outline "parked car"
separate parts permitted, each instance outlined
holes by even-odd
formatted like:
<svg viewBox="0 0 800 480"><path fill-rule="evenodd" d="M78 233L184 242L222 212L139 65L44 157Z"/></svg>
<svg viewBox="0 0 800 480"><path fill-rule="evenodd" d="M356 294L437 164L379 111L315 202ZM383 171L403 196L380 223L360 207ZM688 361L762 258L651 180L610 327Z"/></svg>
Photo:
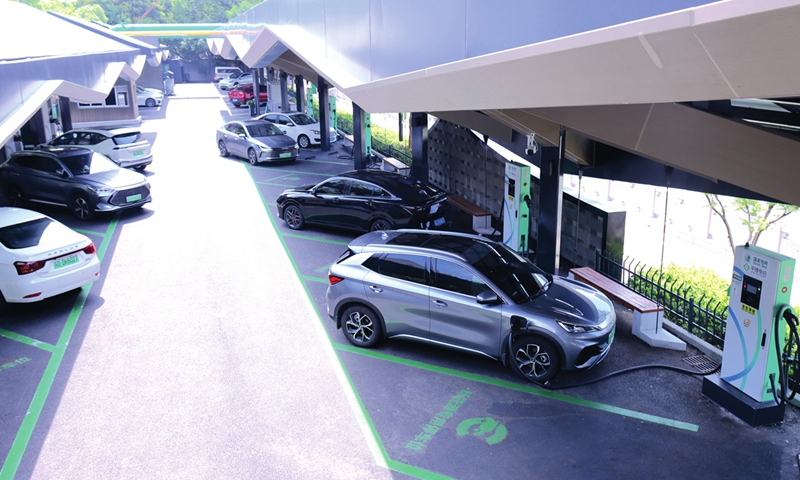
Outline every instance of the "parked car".
<svg viewBox="0 0 800 480"><path fill-rule="evenodd" d="M307 148L314 144L321 144L321 138L320 131L321 129L319 121L304 113L298 112L289 112L285 113L265 113L254 118L258 119L265 120L275 124L285 133L296 140L300 148ZM337 135L336 130L331 127L329 129L329 141L332 143L337 140Z"/></svg>
<svg viewBox="0 0 800 480"><path fill-rule="evenodd" d="M233 155L247 159L253 165L263 162L288 161L296 161L299 150L294 140L284 134L272 124L257 120L248 120L244 121L233 121L225 124L216 131L216 140L221 156L226 157Z"/></svg>
<svg viewBox="0 0 800 480"><path fill-rule="evenodd" d="M220 82L222 79L231 77L233 75L241 75L242 71L239 67L227 66L216 66L214 73L213 82L216 83Z"/></svg>
<svg viewBox="0 0 800 480"><path fill-rule="evenodd" d="M510 364L515 372L533 383L545 384L561 370L586 370L598 364L608 353L614 337L616 318L612 302L598 290L576 281L549 275L505 245L476 235L415 230L368 233L356 238L329 270L329 284L326 295L327 312L350 343L360 347L373 347L383 338L402 338L484 356Z"/></svg>
<svg viewBox="0 0 800 480"><path fill-rule="evenodd" d="M55 138L46 144L52 146L81 146L103 154L122 167L143 170L153 161L151 145L138 129L132 128L117 128L108 130L102 129L79 129L69 131Z"/></svg>
<svg viewBox="0 0 800 480"><path fill-rule="evenodd" d="M246 85L241 85L229 91L228 98L235 107L240 107L246 105L247 102L254 99L254 88L252 84L248 84ZM259 90L259 104L266 104L268 97L265 85L262 85Z"/></svg>
<svg viewBox="0 0 800 480"><path fill-rule="evenodd" d="M343 173L327 179L318 184L285 190L277 199L278 216L284 220L289 228L297 230L308 224L313 224L364 231L388 230L400 228L443 228L449 225L447 193L433 186L412 178L388 171L372 170L357 170Z"/></svg>
<svg viewBox="0 0 800 480"><path fill-rule="evenodd" d="M98 279L100 272L100 265L95 246L90 239L46 215L26 209L10 207L0 207L0 311L9 303L32 303L79 288Z"/></svg>
<svg viewBox="0 0 800 480"><path fill-rule="evenodd" d="M151 107L160 106L163 100L164 94L161 90L151 88L147 88L136 85L137 105Z"/></svg>
<svg viewBox="0 0 800 480"><path fill-rule="evenodd" d="M12 206L23 207L28 203L37 203L67 206L78 219L85 220L93 217L96 213L141 207L151 201L150 185L142 174L120 167L102 154L82 147L61 147L47 146L37 149L14 152L0 167L0 182Z"/></svg>
<svg viewBox="0 0 800 480"><path fill-rule="evenodd" d="M219 88L222 90L226 90L234 88L242 84L253 84L253 77L251 73L244 73L233 77L222 79L219 83Z"/></svg>

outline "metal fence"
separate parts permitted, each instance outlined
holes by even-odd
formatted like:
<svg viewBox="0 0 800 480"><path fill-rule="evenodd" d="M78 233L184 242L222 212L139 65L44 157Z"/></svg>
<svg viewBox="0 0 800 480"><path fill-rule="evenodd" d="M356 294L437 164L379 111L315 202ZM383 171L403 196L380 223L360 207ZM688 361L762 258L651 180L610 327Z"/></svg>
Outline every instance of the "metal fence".
<svg viewBox="0 0 800 480"><path fill-rule="evenodd" d="M402 162L407 165L411 165L412 161L412 153L407 149L403 149L397 148L389 143L385 142L373 135L372 138L372 146L373 150L385 156L394 158ZM351 118L339 116L337 117L338 129L352 136L353 132L353 126Z"/></svg>
<svg viewBox="0 0 800 480"><path fill-rule="evenodd" d="M597 251L596 256L596 270L663 306L665 310L665 317L696 336L721 349L723 348L728 305L709 298L702 294L696 299L690 288L684 285L680 280L668 278L660 270L649 267L629 257L617 258L606 256Z"/></svg>

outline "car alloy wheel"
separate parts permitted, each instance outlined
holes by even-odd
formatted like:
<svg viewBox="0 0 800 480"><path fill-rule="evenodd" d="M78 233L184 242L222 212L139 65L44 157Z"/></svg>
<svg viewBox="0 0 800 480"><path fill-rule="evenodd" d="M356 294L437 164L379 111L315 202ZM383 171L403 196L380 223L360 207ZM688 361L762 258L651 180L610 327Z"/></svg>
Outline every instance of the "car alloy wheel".
<svg viewBox="0 0 800 480"><path fill-rule="evenodd" d="M147 107L154 107L156 103L154 99L150 98L148 98L145 103Z"/></svg>
<svg viewBox="0 0 800 480"><path fill-rule="evenodd" d="M257 154L253 148L249 148L251 149L248 149L248 159L250 164L253 165L257 165L258 161L258 157Z"/></svg>
<svg viewBox="0 0 800 480"><path fill-rule="evenodd" d="M560 358L555 348L552 343L540 337L534 336L523 336L518 338L513 342L511 353L512 363L514 370L528 380L535 383L542 384L546 383L556 375L560 369Z"/></svg>
<svg viewBox="0 0 800 480"><path fill-rule="evenodd" d="M224 141L220 140L218 146L220 154L223 157L228 157L230 154L227 149L225 144Z"/></svg>
<svg viewBox="0 0 800 480"><path fill-rule="evenodd" d="M392 228L391 224L387 220L383 219L377 219L372 222L370 230L373 231L382 231L391 230Z"/></svg>
<svg viewBox="0 0 800 480"><path fill-rule="evenodd" d="M285 208L283 216L286 222L290 229L297 230L301 229L304 224L304 217L302 212L298 206L294 205L290 205Z"/></svg>
<svg viewBox="0 0 800 480"><path fill-rule="evenodd" d="M368 348L376 345L380 338L381 334L381 326L376 314L368 307L361 305L356 305L345 310L342 317L342 329L348 341L352 344L356 346Z"/></svg>
<svg viewBox="0 0 800 480"><path fill-rule="evenodd" d="M73 213L75 217L81 220L86 220L90 219L93 215L93 210L90 203L86 197L80 194L73 197L72 205Z"/></svg>
<svg viewBox="0 0 800 480"><path fill-rule="evenodd" d="M311 143L309 138L305 135L300 135L297 140L298 146L301 148L307 148L309 147Z"/></svg>

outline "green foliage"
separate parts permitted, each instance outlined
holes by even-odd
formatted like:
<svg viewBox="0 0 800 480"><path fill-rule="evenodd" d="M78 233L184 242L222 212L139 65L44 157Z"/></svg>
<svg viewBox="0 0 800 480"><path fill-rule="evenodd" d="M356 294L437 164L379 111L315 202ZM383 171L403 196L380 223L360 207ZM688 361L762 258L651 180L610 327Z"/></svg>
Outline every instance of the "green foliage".
<svg viewBox="0 0 800 480"><path fill-rule="evenodd" d="M710 208L722 221L726 229L731 251L735 254L735 245L746 243L757 245L761 235L775 223L798 210L798 206L740 198L735 198L730 206L736 211L744 215L741 221L748 230L748 238L743 242L734 241L731 226L732 220L730 210L720 196L715 194L706 194L706 198Z"/></svg>
<svg viewBox="0 0 800 480"><path fill-rule="evenodd" d="M236 4L235 4L229 9L225 12L227 19L231 19L241 14L259 4L262 3L262 0L244 0Z"/></svg>

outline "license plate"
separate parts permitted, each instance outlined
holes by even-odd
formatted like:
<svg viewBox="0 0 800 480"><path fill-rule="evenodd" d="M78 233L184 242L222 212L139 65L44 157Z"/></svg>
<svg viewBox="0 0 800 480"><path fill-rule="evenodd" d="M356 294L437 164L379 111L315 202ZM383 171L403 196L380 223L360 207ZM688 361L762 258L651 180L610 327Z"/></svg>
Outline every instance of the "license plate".
<svg viewBox="0 0 800 480"><path fill-rule="evenodd" d="M608 341L609 346L612 342L614 338L615 334L615 328L610 334L608 340Z"/></svg>
<svg viewBox="0 0 800 480"><path fill-rule="evenodd" d="M57 259L54 262L54 269L59 269L79 262L79 258L77 254L73 254L68 256Z"/></svg>
<svg viewBox="0 0 800 480"><path fill-rule="evenodd" d="M281 153L279 156L279 158L285 158L290 157L293 155L290 153Z"/></svg>
<svg viewBox="0 0 800 480"><path fill-rule="evenodd" d="M137 194L135 195L127 196L126 198L126 202L129 202L127 203L138 201L142 199L142 195L141 194Z"/></svg>
<svg viewBox="0 0 800 480"><path fill-rule="evenodd" d="M434 225L438 227L438 226L442 226L446 221L444 217L439 217L434 220Z"/></svg>
<svg viewBox="0 0 800 480"><path fill-rule="evenodd" d="M144 153L144 151L137 151L133 152L133 154L134 157L143 155Z"/></svg>

